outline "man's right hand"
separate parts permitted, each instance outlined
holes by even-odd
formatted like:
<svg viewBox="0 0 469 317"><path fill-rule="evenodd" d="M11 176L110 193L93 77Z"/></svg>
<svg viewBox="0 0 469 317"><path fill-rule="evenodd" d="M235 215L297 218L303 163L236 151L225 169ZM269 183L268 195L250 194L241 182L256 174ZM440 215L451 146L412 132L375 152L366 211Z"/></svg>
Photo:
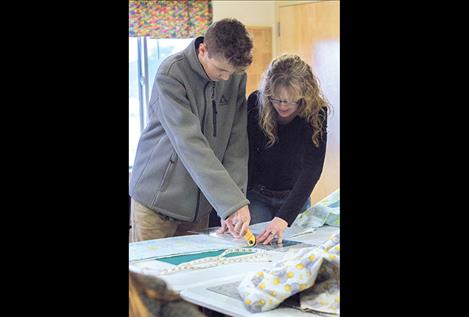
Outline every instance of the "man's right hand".
<svg viewBox="0 0 469 317"><path fill-rule="evenodd" d="M226 221L222 219L221 220L221 226L216 232L216 233L221 234L226 233L224 232L228 231L228 226L227 228Z"/></svg>
<svg viewBox="0 0 469 317"><path fill-rule="evenodd" d="M228 230L233 237L239 238L245 234L251 220L250 213L248 206L247 205L237 210L237 211L232 214L225 220L221 220L221 228L217 230L217 233L223 233Z"/></svg>

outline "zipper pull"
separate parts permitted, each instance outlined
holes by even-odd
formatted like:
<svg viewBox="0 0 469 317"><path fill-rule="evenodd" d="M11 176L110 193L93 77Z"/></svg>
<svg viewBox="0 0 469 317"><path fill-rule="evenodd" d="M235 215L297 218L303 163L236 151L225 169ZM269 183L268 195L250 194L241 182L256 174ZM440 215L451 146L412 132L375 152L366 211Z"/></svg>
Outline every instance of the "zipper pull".
<svg viewBox="0 0 469 317"><path fill-rule="evenodd" d="M213 137L216 137L217 135L217 109L215 100L212 100L213 112Z"/></svg>
<svg viewBox="0 0 469 317"><path fill-rule="evenodd" d="M212 98L213 116L213 137L216 137L217 133L217 108L215 98L215 82L213 82Z"/></svg>

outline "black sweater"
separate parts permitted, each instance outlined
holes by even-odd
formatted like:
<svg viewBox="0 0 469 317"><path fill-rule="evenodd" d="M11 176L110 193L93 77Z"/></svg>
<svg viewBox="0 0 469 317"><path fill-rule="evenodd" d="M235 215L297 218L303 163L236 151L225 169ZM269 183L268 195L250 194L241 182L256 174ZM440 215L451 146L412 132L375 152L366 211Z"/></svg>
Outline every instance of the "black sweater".
<svg viewBox="0 0 469 317"><path fill-rule="evenodd" d="M248 97L248 117L249 155L249 170L248 185L260 184L271 190L291 190L285 202L276 215L286 221L291 225L304 205L319 179L322 172L325 157L327 138L326 132L327 124L327 115L324 110L321 114L324 119L323 124L324 131L318 148L312 142L312 127L307 121L297 116L290 122L284 125L278 124L278 142L266 149L267 140L259 124L258 113L259 108L257 90Z"/></svg>

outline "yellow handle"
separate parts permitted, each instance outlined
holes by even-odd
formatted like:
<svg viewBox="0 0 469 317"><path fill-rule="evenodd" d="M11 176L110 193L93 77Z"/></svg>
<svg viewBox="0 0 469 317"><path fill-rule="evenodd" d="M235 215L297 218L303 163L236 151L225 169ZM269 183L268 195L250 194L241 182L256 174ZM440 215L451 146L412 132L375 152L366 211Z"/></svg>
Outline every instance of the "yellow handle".
<svg viewBox="0 0 469 317"><path fill-rule="evenodd" d="M248 228L244 236L244 237L247 242L249 246L251 246L255 245L256 241L255 237L251 230Z"/></svg>

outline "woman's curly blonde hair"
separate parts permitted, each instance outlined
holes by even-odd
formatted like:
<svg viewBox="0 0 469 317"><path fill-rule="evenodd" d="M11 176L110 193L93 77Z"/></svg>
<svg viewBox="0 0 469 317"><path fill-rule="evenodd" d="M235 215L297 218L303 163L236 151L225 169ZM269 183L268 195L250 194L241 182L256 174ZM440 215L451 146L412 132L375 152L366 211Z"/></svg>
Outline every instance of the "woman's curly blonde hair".
<svg viewBox="0 0 469 317"><path fill-rule="evenodd" d="M307 120L313 128L312 141L315 146L318 147L323 133L323 122L325 118L322 117L321 110L325 111L326 116L330 111L330 105L320 90L318 80L313 74L311 66L304 62L299 56L290 54L283 54L272 61L269 67L263 76L259 90L259 99L260 109L259 123L265 134L268 139L267 146L271 146L278 141L277 130L277 113L269 98L280 88L285 88L295 95L299 101L298 111L298 116Z"/></svg>

